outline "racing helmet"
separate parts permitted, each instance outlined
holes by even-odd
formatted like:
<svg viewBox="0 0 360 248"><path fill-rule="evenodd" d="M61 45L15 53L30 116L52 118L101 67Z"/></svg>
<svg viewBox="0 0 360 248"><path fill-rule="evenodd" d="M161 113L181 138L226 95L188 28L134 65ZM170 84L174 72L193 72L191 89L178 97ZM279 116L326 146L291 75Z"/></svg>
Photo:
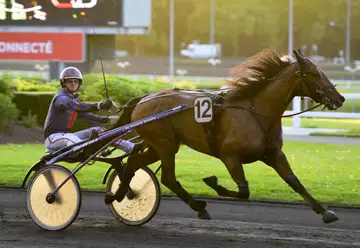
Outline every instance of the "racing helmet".
<svg viewBox="0 0 360 248"><path fill-rule="evenodd" d="M64 83L66 79L78 79L80 80L80 84L79 87L82 83L82 74L79 69L78 69L75 67L65 67L60 74L60 83L62 87L64 87Z"/></svg>

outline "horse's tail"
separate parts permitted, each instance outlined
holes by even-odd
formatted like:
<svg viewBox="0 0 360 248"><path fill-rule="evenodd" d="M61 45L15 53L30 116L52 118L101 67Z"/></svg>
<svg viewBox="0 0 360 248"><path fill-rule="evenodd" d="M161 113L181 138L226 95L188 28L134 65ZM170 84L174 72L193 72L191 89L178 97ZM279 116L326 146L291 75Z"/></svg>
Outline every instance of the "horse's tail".
<svg viewBox="0 0 360 248"><path fill-rule="evenodd" d="M116 122L115 127L119 127L130 123L131 121L131 115L137 104L138 103L140 102L142 98L146 97L149 94L146 94L141 96L135 97L129 100L126 104L123 109L123 112L118 121Z"/></svg>

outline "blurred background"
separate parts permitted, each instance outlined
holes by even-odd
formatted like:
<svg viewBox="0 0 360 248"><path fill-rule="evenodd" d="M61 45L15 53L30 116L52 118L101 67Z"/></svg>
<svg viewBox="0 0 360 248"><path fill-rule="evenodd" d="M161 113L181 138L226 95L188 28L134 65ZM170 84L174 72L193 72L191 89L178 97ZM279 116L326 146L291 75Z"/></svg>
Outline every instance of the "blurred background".
<svg viewBox="0 0 360 248"><path fill-rule="evenodd" d="M85 33L86 53L83 60L97 62L86 68L90 72L99 72L97 53L102 52L107 73L118 73L132 75L170 75L214 77L227 77L229 68L239 63L246 57L254 54L267 47L271 47L282 53L286 54L294 48L301 48L303 52L321 66L332 79L356 80L357 74L345 66L356 68L357 59L360 63L360 34L357 30L357 24L360 20L360 0L354 0L300 0L254 0L250 1L232 0L138 0L98 1L85 0L80 3L92 2L97 3L91 8L57 8L47 1L1 0L0 2L15 2L20 7L16 9L26 8L28 2L43 3L44 11L48 13L47 19L41 20L34 18L14 20L13 13L5 12L10 18L0 21L1 31L42 32L55 31L64 32L69 31ZM31 61L30 65L11 64L9 58L2 62L1 68L11 70L23 70L47 72L47 66L40 66L49 62L38 60L36 69ZM83 10L94 10L88 14L88 23L75 19L76 13L83 13ZM104 14L113 8L120 8L113 16L119 20L114 24L109 24L112 18ZM101 44L95 44L96 37ZM32 16L30 10L26 16ZM71 2L64 0L55 2ZM66 23L62 18L69 19ZM174 61L170 60L173 55Z"/></svg>
<svg viewBox="0 0 360 248"><path fill-rule="evenodd" d="M0 72L29 77L40 77L46 81L57 80L60 72L65 66L74 65L81 69L85 75L103 72L99 61L103 60L105 73L127 78L131 80L162 81L193 87L212 88L220 88L227 78L232 67L265 48L270 47L283 54L292 54L292 48L298 48L321 68L345 95L347 100L345 106L335 113L321 113L314 111L301 115L305 117L360 119L360 112L360 34L357 30L357 24L360 20L360 0L222 0L54 0L50 1L0 0ZM297 98L287 113L313 106L308 100L300 104ZM293 117L293 127L300 127L299 117ZM34 51L26 52L26 42L33 46ZM46 46L50 41L51 45L47 51Z"/></svg>

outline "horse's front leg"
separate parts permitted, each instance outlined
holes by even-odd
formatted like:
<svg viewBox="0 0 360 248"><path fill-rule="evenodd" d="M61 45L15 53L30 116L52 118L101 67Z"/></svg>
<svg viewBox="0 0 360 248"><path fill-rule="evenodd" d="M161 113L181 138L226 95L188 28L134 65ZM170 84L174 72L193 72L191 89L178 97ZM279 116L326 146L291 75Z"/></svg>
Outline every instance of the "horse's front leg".
<svg viewBox="0 0 360 248"><path fill-rule="evenodd" d="M278 149L279 150L272 150L266 153L265 157L262 161L274 169L285 182L296 192L302 196L304 200L308 203L317 214L321 214L324 223L330 223L339 219L334 212L327 210L314 198L310 194L305 188L293 172L287 159L285 155L282 150Z"/></svg>
<svg viewBox="0 0 360 248"><path fill-rule="evenodd" d="M202 179L207 185L216 191L219 196L231 197L235 198L244 199L248 199L250 194L248 183L246 179L242 164L238 157L239 156L227 156L221 158L233 180L237 184L238 192L226 189L226 188L218 184L217 176L213 176Z"/></svg>

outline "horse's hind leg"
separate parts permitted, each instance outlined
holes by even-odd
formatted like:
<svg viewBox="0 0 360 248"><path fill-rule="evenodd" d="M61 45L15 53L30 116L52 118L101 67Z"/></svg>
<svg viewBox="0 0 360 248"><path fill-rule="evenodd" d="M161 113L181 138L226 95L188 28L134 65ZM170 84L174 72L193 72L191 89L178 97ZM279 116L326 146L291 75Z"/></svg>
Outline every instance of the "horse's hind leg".
<svg viewBox="0 0 360 248"><path fill-rule="evenodd" d="M301 195L304 199L312 208L317 214L321 214L324 223L330 223L339 219L334 212L327 210L315 199L310 194L301 183L293 172L287 159L285 155L281 149L277 151L271 151L267 153L265 159L262 161L274 169L284 181L296 192Z"/></svg>
<svg viewBox="0 0 360 248"><path fill-rule="evenodd" d="M202 201L196 200L185 190L177 180L175 174L175 153L171 152L164 151L160 156L162 167L161 182L174 193L194 210L198 212L198 217L201 219L211 219L209 214L206 209L206 202Z"/></svg>
<svg viewBox="0 0 360 248"><path fill-rule="evenodd" d="M115 200L121 202L125 196L128 191L130 182L133 177L135 172L140 168L151 164L154 163L159 160L159 156L153 148L149 147L150 148L146 151L142 153L133 155L128 158L127 164L125 167L125 169L121 175L121 182L120 186L114 195L110 193L107 193L105 197L105 204L109 204Z"/></svg>
<svg viewBox="0 0 360 248"><path fill-rule="evenodd" d="M225 165L234 182L236 183L239 190L238 192L231 190L229 190L222 186L218 184L217 177L213 176L203 179L204 182L210 187L216 191L219 196L231 197L235 198L244 199L248 199L250 194L248 183L246 180L245 174L241 162L237 156L230 156L221 158Z"/></svg>

